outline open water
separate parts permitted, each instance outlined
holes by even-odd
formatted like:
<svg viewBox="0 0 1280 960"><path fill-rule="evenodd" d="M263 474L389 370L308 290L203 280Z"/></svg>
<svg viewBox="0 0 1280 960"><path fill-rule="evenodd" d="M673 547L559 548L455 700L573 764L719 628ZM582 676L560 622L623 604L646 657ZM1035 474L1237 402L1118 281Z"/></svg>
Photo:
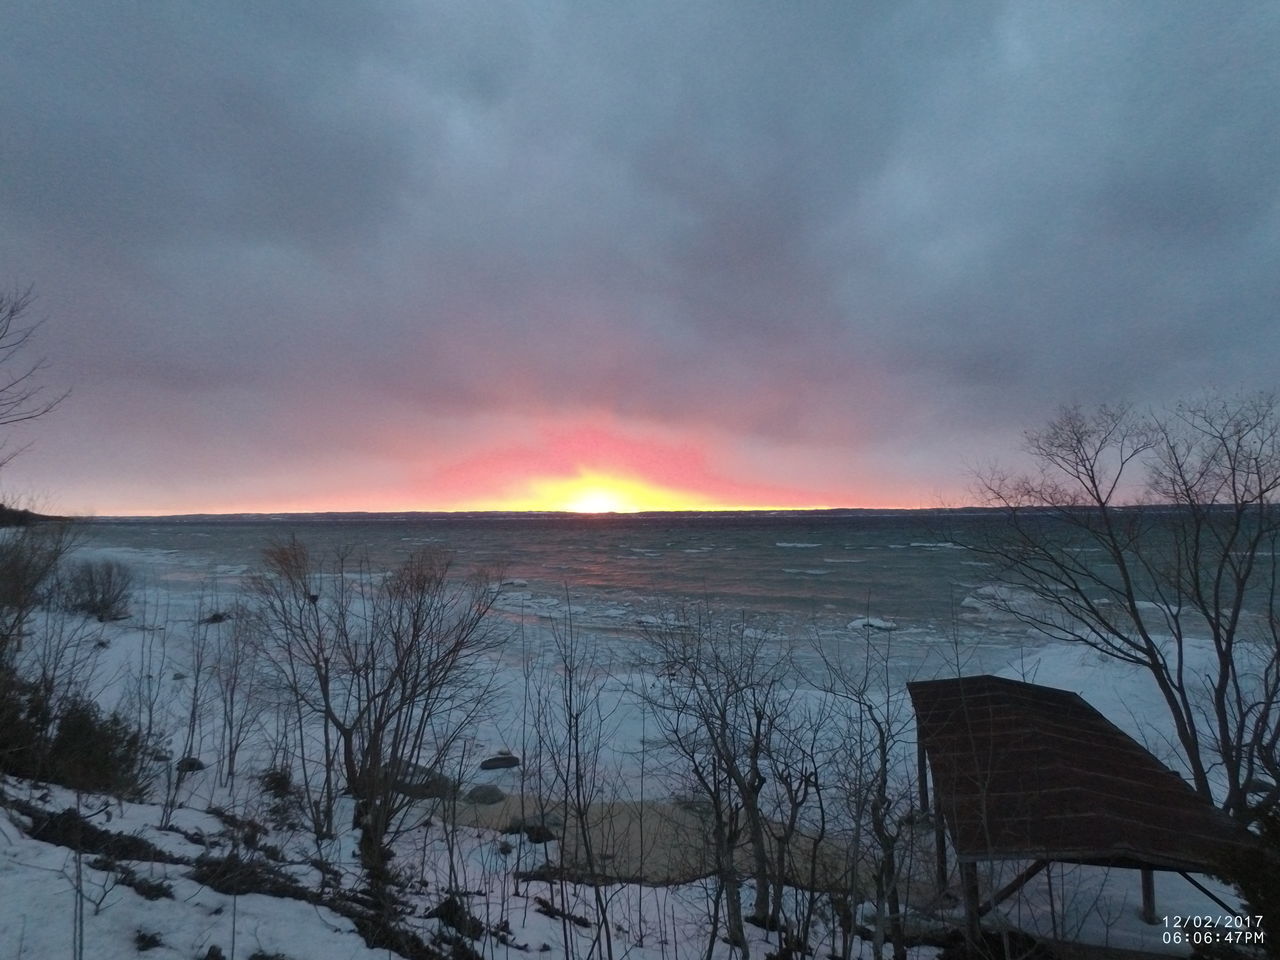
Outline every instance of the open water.
<svg viewBox="0 0 1280 960"><path fill-rule="evenodd" d="M534 624L562 619L570 610L577 626L614 639L627 636L689 604L705 604L725 616L743 617L786 642L890 639L906 670L941 657L997 669L1041 642L1022 626L993 612L980 601L994 571L959 544L980 534L979 526L1002 521L985 513L920 511L824 511L787 513L611 515L396 514L107 519L91 522L84 533L84 547L125 559L148 581L165 589L232 593L259 567L265 546L294 536L318 554L345 548L367 555L374 568L389 567L415 549L449 551L459 570L494 570L506 584L500 606L507 616Z"/></svg>

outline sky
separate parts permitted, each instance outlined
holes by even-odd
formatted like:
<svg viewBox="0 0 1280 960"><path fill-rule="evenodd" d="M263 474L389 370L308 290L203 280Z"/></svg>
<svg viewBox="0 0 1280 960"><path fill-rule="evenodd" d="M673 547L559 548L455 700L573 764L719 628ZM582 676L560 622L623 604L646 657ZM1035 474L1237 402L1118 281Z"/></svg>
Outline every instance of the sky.
<svg viewBox="0 0 1280 960"><path fill-rule="evenodd" d="M0 472L0 491L47 510L104 515L248 511L932 506L968 502L973 471L1017 456L1021 437L1067 403L1163 403L1201 391L1275 389L1280 361L1280 7L1271 2L805 2L426 2L422 0L116 3L0 3L0 288L34 292L27 318L41 326L10 367L44 357L37 382L66 401L38 422L0 428L13 459Z"/></svg>

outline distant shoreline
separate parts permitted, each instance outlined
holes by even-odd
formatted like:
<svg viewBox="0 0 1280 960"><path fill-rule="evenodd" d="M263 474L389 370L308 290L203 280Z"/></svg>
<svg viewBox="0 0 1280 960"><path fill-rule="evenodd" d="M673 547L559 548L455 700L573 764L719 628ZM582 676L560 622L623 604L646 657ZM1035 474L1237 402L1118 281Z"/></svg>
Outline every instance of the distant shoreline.
<svg viewBox="0 0 1280 960"><path fill-rule="evenodd" d="M0 504L0 527L11 527L26 526L40 522L63 521L70 519L63 516L41 514L30 510L15 508Z"/></svg>
<svg viewBox="0 0 1280 960"><path fill-rule="evenodd" d="M99 524L170 523L236 523L259 524L452 522L573 522L588 524L708 521L727 520L764 521L894 519L949 517L954 518L980 518L1006 515L1009 508L998 506L920 507L914 508L836 508L781 510L708 510L590 513L567 511L342 511L320 512L209 513L70 517L39 514L0 506L0 511L28 516L26 520L6 521L0 512L0 526L47 520L63 520ZM1114 505L1113 511L1158 514L1182 510L1176 504ZM1061 508L1030 507L1017 510L1022 515L1055 515L1066 512L1086 513L1093 508Z"/></svg>
<svg viewBox="0 0 1280 960"><path fill-rule="evenodd" d="M348 511L314 512L212 513L100 516L86 517L85 521L95 523L192 522L302 523L309 522L358 522L473 521L519 521L564 520L585 522L721 519L759 519L763 520L892 518L917 516L994 515L1003 511L998 507L965 506L961 507L899 508L844 508L781 510L708 510L589 513L566 511Z"/></svg>

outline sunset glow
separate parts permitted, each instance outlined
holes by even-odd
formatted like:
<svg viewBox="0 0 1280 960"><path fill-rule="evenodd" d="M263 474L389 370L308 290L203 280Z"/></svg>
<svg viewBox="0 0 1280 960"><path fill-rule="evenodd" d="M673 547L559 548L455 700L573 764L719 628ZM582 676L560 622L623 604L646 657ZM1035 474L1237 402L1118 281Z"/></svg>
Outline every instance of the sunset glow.
<svg viewBox="0 0 1280 960"><path fill-rule="evenodd" d="M771 505L724 503L691 491L667 488L636 477L582 469L573 477L533 478L524 483L524 491L508 497L467 504L465 509L516 511L552 511L591 514L686 510L770 509Z"/></svg>
<svg viewBox="0 0 1280 960"><path fill-rule="evenodd" d="M590 514L693 510L802 509L855 502L855 494L776 482L759 471L748 481L718 437L687 431L673 431L601 415L570 420L547 417L499 441L480 444L446 464L423 470L416 479L420 492L417 510L568 512Z"/></svg>
<svg viewBox="0 0 1280 960"><path fill-rule="evenodd" d="M567 479L535 480L531 485L535 492L533 500L545 504L539 509L560 510L579 513L624 513L651 510L690 509L699 499L689 494L663 489L636 479L608 475L592 471L580 473L577 477Z"/></svg>
<svg viewBox="0 0 1280 960"><path fill-rule="evenodd" d="M0 381L67 400L33 421L3 417L2 499L51 513L114 516L217 513L890 509L981 503L972 476L1027 463L1021 438L1075 402L1162 407L1209 387L1270 393L1280 361L1274 309L1280 197L1280 19L1273 4L894 4L889 17L864 4L619 4L394 3L391 8L321 1L288 18L268 4L184 4L182 17L147 4L7 5L0 60L21 83L0 84L4 114L23 134L7 142L0 186L0 290L35 298L12 332L31 327L31 346L0 358Z"/></svg>

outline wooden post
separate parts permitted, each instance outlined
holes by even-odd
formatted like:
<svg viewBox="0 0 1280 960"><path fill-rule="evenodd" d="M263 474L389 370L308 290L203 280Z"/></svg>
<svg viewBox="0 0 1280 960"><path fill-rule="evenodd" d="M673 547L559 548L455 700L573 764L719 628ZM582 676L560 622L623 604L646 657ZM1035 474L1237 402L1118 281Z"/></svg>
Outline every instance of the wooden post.
<svg viewBox="0 0 1280 960"><path fill-rule="evenodd" d="M928 776L925 747L923 741L917 741L918 785L921 811L927 811L929 807L929 795Z"/></svg>
<svg viewBox="0 0 1280 960"><path fill-rule="evenodd" d="M980 939L979 908L979 890L976 863L961 861L959 865L965 914L965 931L966 943L971 946L975 945Z"/></svg>
<svg viewBox="0 0 1280 960"><path fill-rule="evenodd" d="M1155 900L1154 879L1154 871L1148 867L1143 867L1141 871L1141 895L1142 899L1141 918L1146 924L1153 925L1157 924Z"/></svg>
<svg viewBox="0 0 1280 960"><path fill-rule="evenodd" d="M948 877L945 828L942 805L938 792L935 788L934 795L934 832L936 865L936 879L939 892L946 889Z"/></svg>
<svg viewBox="0 0 1280 960"><path fill-rule="evenodd" d="M948 876L944 826L942 816L942 809L940 797L935 785L933 793L933 811L936 869L935 877L938 891L946 890ZM917 752L918 774L920 808L922 812L930 809L930 795L928 781L929 772L926 760L926 751L923 741L917 741Z"/></svg>
<svg viewBox="0 0 1280 960"><path fill-rule="evenodd" d="M1037 860L997 892L993 893L990 898L978 907L979 916L985 915L1000 903L1019 890L1050 864L1048 860Z"/></svg>

